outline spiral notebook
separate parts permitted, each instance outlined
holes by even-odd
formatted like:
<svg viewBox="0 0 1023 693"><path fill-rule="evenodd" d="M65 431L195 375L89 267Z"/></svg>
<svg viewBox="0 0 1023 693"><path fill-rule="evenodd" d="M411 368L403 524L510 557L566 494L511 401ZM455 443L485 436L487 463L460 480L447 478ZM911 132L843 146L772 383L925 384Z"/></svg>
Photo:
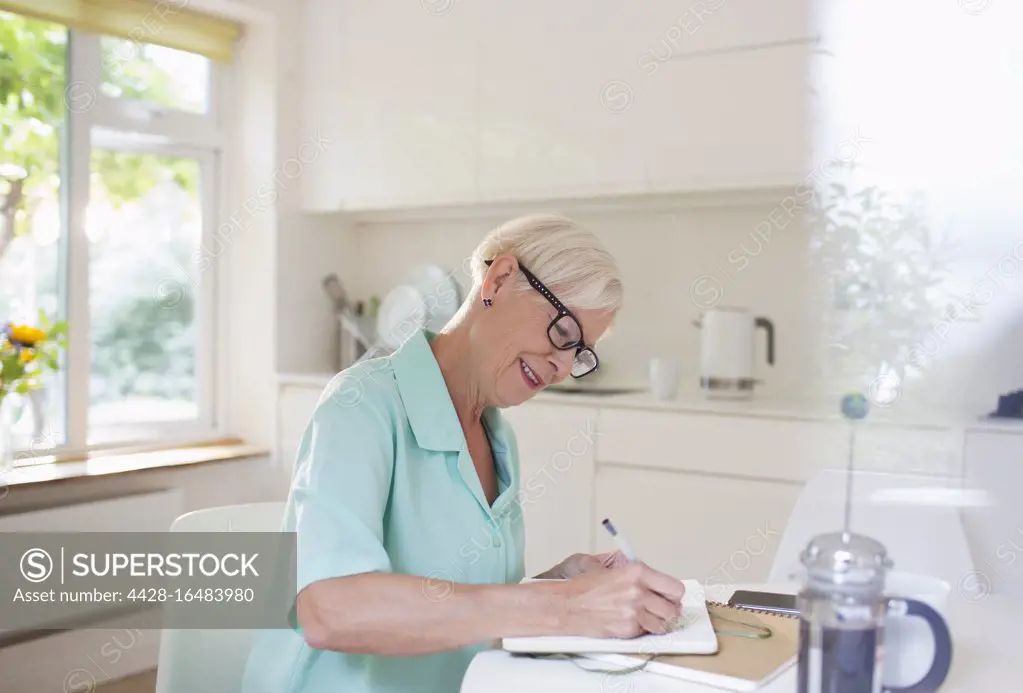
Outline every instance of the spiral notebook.
<svg viewBox="0 0 1023 693"><path fill-rule="evenodd" d="M628 639L575 636L540 636L503 638L502 648L513 653L542 654L621 653L644 654L712 654L718 650L718 639L711 622L703 586L696 580L683 580L685 590L682 601L682 615L675 631L663 634L652 634Z"/></svg>
<svg viewBox="0 0 1023 693"><path fill-rule="evenodd" d="M752 691L764 686L784 673L796 663L798 655L799 615L788 615L729 605L718 602L707 602L709 617L718 636L718 651L711 655L682 654L656 656L645 663L644 670L650 673L696 682L735 691ZM642 658L626 654L587 653L585 658L626 668L644 663ZM744 628L737 622L770 628L770 637L759 639L738 636L730 633Z"/></svg>

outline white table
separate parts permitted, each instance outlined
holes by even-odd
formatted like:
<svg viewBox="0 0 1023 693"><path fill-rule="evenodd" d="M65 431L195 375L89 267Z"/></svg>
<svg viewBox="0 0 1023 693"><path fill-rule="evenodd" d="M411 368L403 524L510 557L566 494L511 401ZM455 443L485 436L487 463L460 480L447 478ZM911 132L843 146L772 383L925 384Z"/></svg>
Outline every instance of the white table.
<svg viewBox="0 0 1023 693"><path fill-rule="evenodd" d="M1018 644L1023 638L1023 604L1000 595L990 595L978 602L965 601L954 586L945 614L954 638L952 669L940 693L1019 693L1023 688L1023 655ZM615 676L583 671L571 662L517 657L501 650L490 650L475 656L463 680L461 693L609 693L613 691L632 693L722 693L720 689L643 672ZM794 665L777 679L758 690L764 693L794 693L797 669ZM735 585L723 595L742 588L789 593L794 593L793 585Z"/></svg>

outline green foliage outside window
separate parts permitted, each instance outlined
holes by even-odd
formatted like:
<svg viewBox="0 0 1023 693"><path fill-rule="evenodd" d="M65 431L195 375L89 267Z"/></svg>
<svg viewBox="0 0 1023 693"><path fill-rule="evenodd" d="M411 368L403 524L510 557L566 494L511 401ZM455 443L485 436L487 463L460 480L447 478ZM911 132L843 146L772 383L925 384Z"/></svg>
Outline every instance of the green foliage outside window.
<svg viewBox="0 0 1023 693"><path fill-rule="evenodd" d="M41 203L51 204L61 196L60 150L68 105L81 106L83 100L66 98L69 89L67 79L68 31L57 25L0 11L0 269L14 238L31 233L33 218ZM131 394L173 398L194 396L194 345L191 286L185 282L183 299L169 309L153 291L153 278L140 271L138 287L128 286L104 311L109 318L92 324L93 358L92 376L104 386L92 388L93 399L116 400ZM158 185L172 183L193 198L198 194L198 167L189 159L151 156L100 149L92 149L92 182L76 181L77 185L87 184L115 209L141 199ZM104 94L154 103L172 103L175 97L167 73L130 41L104 38L100 42ZM166 254L172 258L187 257L192 250L172 240ZM39 277L37 288L56 294L55 277ZM174 365L188 364L184 373L173 373Z"/></svg>

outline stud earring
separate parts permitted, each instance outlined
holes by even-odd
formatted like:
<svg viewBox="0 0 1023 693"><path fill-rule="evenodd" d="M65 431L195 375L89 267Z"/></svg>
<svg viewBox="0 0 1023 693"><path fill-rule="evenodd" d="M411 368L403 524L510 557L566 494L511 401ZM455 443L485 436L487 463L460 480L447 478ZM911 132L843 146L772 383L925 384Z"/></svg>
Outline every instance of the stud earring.
<svg viewBox="0 0 1023 693"><path fill-rule="evenodd" d="M493 300L490 298L483 298L482 300L485 307L491 307L493 304Z"/></svg>

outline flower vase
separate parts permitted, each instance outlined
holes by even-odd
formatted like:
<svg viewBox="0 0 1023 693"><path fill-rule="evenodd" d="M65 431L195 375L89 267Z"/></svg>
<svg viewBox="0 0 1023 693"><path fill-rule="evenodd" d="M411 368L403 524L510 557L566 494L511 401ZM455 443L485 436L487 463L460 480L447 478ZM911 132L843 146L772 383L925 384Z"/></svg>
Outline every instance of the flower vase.
<svg viewBox="0 0 1023 693"><path fill-rule="evenodd" d="M15 460L14 441L14 427L22 411L18 395L10 394L0 395L0 485L2 485L2 479L13 469Z"/></svg>

